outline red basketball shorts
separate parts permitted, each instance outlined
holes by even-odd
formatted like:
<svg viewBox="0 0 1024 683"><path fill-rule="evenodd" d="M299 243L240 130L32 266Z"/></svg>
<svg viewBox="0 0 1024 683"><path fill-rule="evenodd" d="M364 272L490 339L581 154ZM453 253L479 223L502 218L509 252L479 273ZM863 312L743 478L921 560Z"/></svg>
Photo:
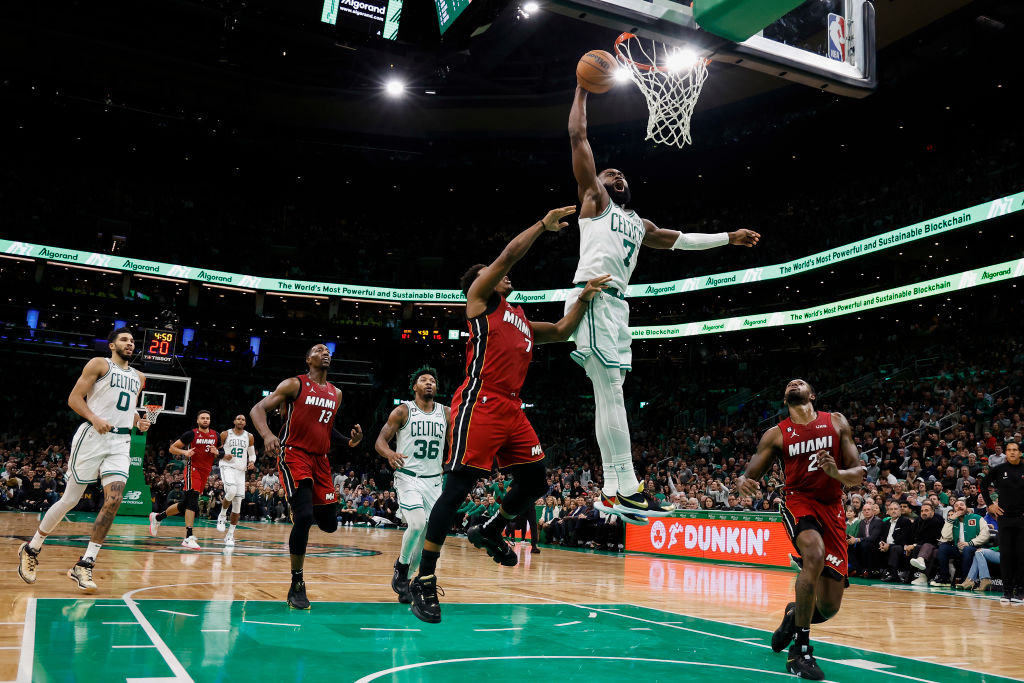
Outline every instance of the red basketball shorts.
<svg viewBox="0 0 1024 683"><path fill-rule="evenodd" d="M314 455L298 449L285 447L283 454L279 456L278 463L279 475L288 498L293 498L300 482L306 479L312 480L312 496L314 505L332 504L337 502L337 495L334 487L329 460L326 454L320 455Z"/></svg>
<svg viewBox="0 0 1024 683"><path fill-rule="evenodd" d="M794 546L799 551L796 542L797 536L806 529L815 529L821 534L824 546L824 572L839 580L844 580L848 574L848 547L846 541L846 526L845 513L841 500L831 503L824 503L810 498L795 496L791 494L780 507L783 522Z"/></svg>
<svg viewBox="0 0 1024 683"><path fill-rule="evenodd" d="M468 466L490 472L496 461L499 468L543 460L544 455L537 436L522 409L522 402L518 395L489 391L484 385L474 389L474 383L470 382L457 390L451 409L452 422L451 441L445 460L445 472L451 472Z"/></svg>
<svg viewBox="0 0 1024 683"><path fill-rule="evenodd" d="M195 458L191 458L186 461L184 476L184 483L183 490L190 490L202 493L204 491L212 469L212 457L209 462L200 462Z"/></svg>

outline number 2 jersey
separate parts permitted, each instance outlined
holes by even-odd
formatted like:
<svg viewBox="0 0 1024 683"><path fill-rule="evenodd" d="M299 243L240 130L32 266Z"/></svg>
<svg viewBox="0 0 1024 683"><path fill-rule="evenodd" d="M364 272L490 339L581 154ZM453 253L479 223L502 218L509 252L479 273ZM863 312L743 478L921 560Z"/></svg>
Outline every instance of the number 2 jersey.
<svg viewBox="0 0 1024 683"><path fill-rule="evenodd" d="M782 464L785 475L785 491L787 499L791 496L808 498L825 503L835 503L842 499L842 485L838 480L828 476L819 466L817 451L828 450L839 468L844 468L840 448L840 436L832 424L832 413L819 411L814 420L806 424L798 424L787 418L778 424L783 437Z"/></svg>
<svg viewBox="0 0 1024 683"><path fill-rule="evenodd" d="M340 404L340 394L334 385L328 382L320 386L305 374L297 377L300 383L300 389L296 398L288 404L286 417L281 430L280 441L283 448L297 449L313 455L325 455L329 452L334 421Z"/></svg>
<svg viewBox="0 0 1024 683"><path fill-rule="evenodd" d="M624 294L637 262L637 258L645 233L643 222L636 212L624 209L609 198L608 205L604 212L593 218L579 218L580 240L580 256L577 269L573 278L574 283L584 282L607 274L613 276L610 285Z"/></svg>

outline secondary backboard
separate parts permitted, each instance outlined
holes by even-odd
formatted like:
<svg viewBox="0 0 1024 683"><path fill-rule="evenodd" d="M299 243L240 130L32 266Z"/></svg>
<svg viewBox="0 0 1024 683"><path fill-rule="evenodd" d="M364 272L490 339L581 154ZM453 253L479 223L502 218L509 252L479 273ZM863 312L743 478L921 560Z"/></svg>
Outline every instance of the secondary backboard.
<svg viewBox="0 0 1024 683"><path fill-rule="evenodd" d="M585 21L666 43L694 48L715 61L733 64L850 97L864 97L874 90L876 83L874 7L869 0L808 0L740 43L716 34L699 25L692 5L699 0L550 0L544 6L549 10ZM737 6L756 0L736 0Z"/></svg>
<svg viewBox="0 0 1024 683"><path fill-rule="evenodd" d="M146 379L146 385L140 393L138 409L139 413L145 414L144 404L151 401L164 406L161 415L176 415L183 416L187 415L188 406L191 383L191 378L182 376L176 376L144 372Z"/></svg>

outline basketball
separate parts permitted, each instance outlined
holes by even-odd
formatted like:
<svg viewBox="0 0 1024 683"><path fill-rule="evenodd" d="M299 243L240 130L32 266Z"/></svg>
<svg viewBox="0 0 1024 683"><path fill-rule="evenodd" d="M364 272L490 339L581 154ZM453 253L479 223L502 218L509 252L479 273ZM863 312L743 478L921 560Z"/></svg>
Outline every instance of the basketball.
<svg viewBox="0 0 1024 683"><path fill-rule="evenodd" d="M601 50L590 50L579 61L576 68L576 74L579 85L589 92L598 94L607 92L614 84L614 74L618 68L615 58L608 52Z"/></svg>

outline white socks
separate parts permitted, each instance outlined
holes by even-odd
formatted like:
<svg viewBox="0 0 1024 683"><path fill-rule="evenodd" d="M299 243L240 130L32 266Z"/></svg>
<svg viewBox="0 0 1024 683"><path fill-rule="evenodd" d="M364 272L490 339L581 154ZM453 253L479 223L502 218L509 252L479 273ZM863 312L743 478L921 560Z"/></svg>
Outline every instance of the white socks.
<svg viewBox="0 0 1024 683"><path fill-rule="evenodd" d="M399 563L410 565L410 575L415 576L414 572L419 566L426 529L426 516L423 507L413 509L402 509L403 515L408 526L403 535Z"/></svg>
<svg viewBox="0 0 1024 683"><path fill-rule="evenodd" d="M592 382L595 398L595 430L601 453L605 480L602 489L605 494L611 496L617 491L630 496L638 491L639 485L633 467L630 438L623 395L624 370L604 366L594 353L586 359L584 367Z"/></svg>
<svg viewBox="0 0 1024 683"><path fill-rule="evenodd" d="M87 549L85 553L82 558L82 560L86 560L94 562L101 547L101 544L95 543L90 541Z"/></svg>

